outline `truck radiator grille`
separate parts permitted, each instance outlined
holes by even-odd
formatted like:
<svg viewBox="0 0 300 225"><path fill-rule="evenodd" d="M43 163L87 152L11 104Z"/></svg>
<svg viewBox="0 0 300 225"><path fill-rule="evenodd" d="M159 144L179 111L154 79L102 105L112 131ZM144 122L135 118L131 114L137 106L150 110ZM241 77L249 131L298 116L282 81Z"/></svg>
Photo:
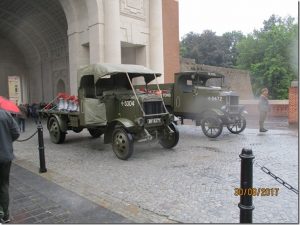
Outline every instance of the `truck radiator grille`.
<svg viewBox="0 0 300 225"><path fill-rule="evenodd" d="M234 105L239 105L239 97L237 96L229 96L230 100L229 98L230 102L229 100L231 106Z"/></svg>
<svg viewBox="0 0 300 225"><path fill-rule="evenodd" d="M146 115L155 114L165 113L165 109L164 109L162 101L156 101L152 102L144 102L144 110L146 114Z"/></svg>
<svg viewBox="0 0 300 225"><path fill-rule="evenodd" d="M228 108L230 113L237 114L238 114L240 109L239 100L239 96L227 96L229 97L228 101L229 100L228 104L229 102Z"/></svg>

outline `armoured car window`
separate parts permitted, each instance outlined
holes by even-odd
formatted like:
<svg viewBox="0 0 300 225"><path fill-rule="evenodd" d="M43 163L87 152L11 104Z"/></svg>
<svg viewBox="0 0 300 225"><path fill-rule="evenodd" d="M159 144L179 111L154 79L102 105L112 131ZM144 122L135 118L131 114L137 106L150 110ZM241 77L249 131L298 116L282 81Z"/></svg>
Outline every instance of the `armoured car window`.
<svg viewBox="0 0 300 225"><path fill-rule="evenodd" d="M130 90L131 88L131 86L126 75L124 74L119 74L121 75L117 75L113 76L114 80L114 83L115 89L126 89Z"/></svg>
<svg viewBox="0 0 300 225"><path fill-rule="evenodd" d="M222 85L222 79L218 78L210 78L212 79L208 79L206 85L206 86L210 86L221 87Z"/></svg>
<svg viewBox="0 0 300 225"><path fill-rule="evenodd" d="M103 94L103 90L104 91L112 90L114 86L114 82L112 78L103 78L99 79L96 83L96 94L97 96L101 96Z"/></svg>
<svg viewBox="0 0 300 225"><path fill-rule="evenodd" d="M179 86L182 90L183 92L187 93L191 93L193 88L192 83L191 84L192 85L188 85L188 80L190 84L190 81L192 82L191 78L189 77L191 76L181 76L178 81L179 82Z"/></svg>
<svg viewBox="0 0 300 225"><path fill-rule="evenodd" d="M133 85L144 85L145 84L145 80L144 76L138 76L140 77L136 77L132 78L132 81Z"/></svg>
<svg viewBox="0 0 300 225"><path fill-rule="evenodd" d="M86 75L81 78L80 87L84 92L84 96L87 98L95 98L95 91L94 80L94 76L92 75Z"/></svg>

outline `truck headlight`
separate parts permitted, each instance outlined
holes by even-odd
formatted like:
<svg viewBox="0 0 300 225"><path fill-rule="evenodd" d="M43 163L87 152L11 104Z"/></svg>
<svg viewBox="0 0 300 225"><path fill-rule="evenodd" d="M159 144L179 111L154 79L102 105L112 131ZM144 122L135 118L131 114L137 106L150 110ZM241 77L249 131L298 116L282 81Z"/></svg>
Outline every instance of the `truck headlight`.
<svg viewBox="0 0 300 225"><path fill-rule="evenodd" d="M168 118L168 123L173 122L175 120L175 116L174 115L169 113L168 117L167 120Z"/></svg>
<svg viewBox="0 0 300 225"><path fill-rule="evenodd" d="M142 117L140 117L136 119L135 122L140 126L144 126L145 122L144 118Z"/></svg>

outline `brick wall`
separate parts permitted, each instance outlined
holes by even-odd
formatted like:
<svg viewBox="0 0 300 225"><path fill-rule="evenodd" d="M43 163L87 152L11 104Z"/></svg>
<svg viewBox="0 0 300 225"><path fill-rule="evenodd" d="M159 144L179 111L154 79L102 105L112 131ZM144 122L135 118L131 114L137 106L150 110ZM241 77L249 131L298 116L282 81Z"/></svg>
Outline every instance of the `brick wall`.
<svg viewBox="0 0 300 225"><path fill-rule="evenodd" d="M164 76L165 74L164 83L170 83L174 82L174 74L180 71L179 48L179 11L178 0L162 0L163 20L163 31L164 53Z"/></svg>
<svg viewBox="0 0 300 225"><path fill-rule="evenodd" d="M269 104L270 110L268 113L268 116L273 117L287 117L289 114L289 101L287 100L269 100ZM242 100L241 99L240 104L244 105L250 117L255 117L259 115L258 104L258 100Z"/></svg>
<svg viewBox="0 0 300 225"><path fill-rule="evenodd" d="M299 116L298 109L298 96L299 90L298 92L298 87L293 87L293 86L289 88L289 105L288 118L289 124L293 124L298 123L298 114Z"/></svg>

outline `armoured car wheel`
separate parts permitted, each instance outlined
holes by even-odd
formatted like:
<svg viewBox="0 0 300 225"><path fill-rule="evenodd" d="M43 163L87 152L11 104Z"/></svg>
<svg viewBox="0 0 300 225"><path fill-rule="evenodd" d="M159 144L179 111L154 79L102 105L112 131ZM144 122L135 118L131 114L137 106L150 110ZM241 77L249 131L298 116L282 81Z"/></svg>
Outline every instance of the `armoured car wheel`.
<svg viewBox="0 0 300 225"><path fill-rule="evenodd" d="M112 144L113 150L116 155L119 159L126 160L131 157L131 156L133 152L133 139L132 135L122 128L116 128L113 133L112 138Z"/></svg>
<svg viewBox="0 0 300 225"><path fill-rule="evenodd" d="M83 129L84 128L77 127L73 127L72 130L76 133L80 133Z"/></svg>
<svg viewBox="0 0 300 225"><path fill-rule="evenodd" d="M162 147L169 149L172 148L177 145L177 144L179 140L179 132L177 126L173 123L172 122L169 126L172 130L173 132L174 130L174 134L171 136L168 135L167 137L161 137L159 141L159 143L160 143Z"/></svg>
<svg viewBox="0 0 300 225"><path fill-rule="evenodd" d="M219 136L222 133L223 127L222 121L219 118L215 117L207 117L203 119L201 123L202 130L205 135L210 138L215 138Z"/></svg>
<svg viewBox="0 0 300 225"><path fill-rule="evenodd" d="M66 135L66 133L62 132L60 129L59 124L56 118L52 117L54 118L50 118L49 123L49 132L51 140L54 143L59 144L64 142Z"/></svg>
<svg viewBox="0 0 300 225"><path fill-rule="evenodd" d="M239 119L236 119L234 124L231 124L227 125L227 129L232 133L234 134L238 134L242 132L246 127L246 120L243 116L239 115L238 118Z"/></svg>
<svg viewBox="0 0 300 225"><path fill-rule="evenodd" d="M88 128L88 130L90 134L93 138L98 138L103 134L102 130L95 128Z"/></svg>

